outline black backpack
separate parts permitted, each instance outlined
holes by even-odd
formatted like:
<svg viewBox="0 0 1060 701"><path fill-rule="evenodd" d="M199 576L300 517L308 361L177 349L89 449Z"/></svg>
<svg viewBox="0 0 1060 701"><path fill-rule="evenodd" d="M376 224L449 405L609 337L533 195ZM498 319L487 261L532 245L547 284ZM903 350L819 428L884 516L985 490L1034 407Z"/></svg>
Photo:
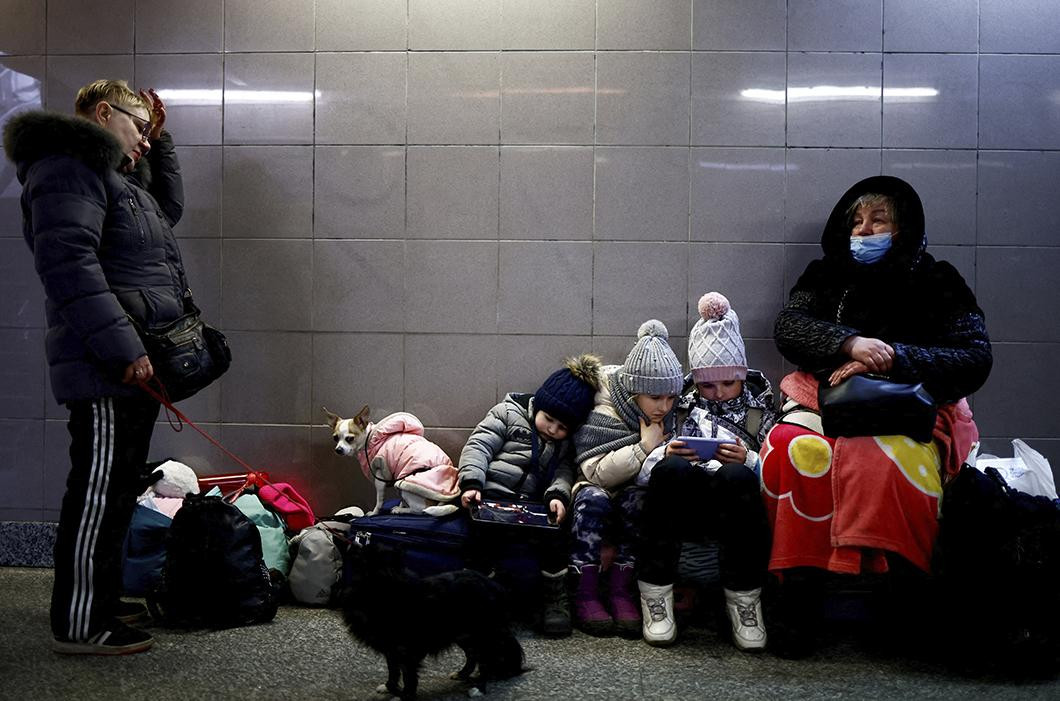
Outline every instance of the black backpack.
<svg viewBox="0 0 1060 701"><path fill-rule="evenodd" d="M949 650L963 666L1019 676L1050 676L1056 673L1060 640L1060 512L1049 498L1029 495L1009 487L995 468L988 468L985 473L966 465L945 489L936 557L941 599L945 604L945 630Z"/></svg>
<svg viewBox="0 0 1060 701"><path fill-rule="evenodd" d="M161 583L148 597L148 605L156 619L167 625L221 628L271 621L277 612L278 594L262 556L261 542L257 527L237 507L221 498L189 494L174 518L168 534L166 558Z"/></svg>

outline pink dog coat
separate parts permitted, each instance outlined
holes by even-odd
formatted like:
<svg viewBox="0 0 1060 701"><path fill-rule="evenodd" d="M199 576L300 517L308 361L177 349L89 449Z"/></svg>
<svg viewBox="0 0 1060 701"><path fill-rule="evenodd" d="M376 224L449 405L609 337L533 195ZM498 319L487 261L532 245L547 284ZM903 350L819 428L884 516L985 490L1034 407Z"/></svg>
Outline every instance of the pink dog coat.
<svg viewBox="0 0 1060 701"><path fill-rule="evenodd" d="M358 461L367 479L375 479L370 468L370 462L378 456L382 456L388 467L396 486L427 498L442 502L452 501L460 495L457 480L458 473L451 460L440 447L425 438L423 425L415 415L403 412L397 412L367 426L368 438L365 449L357 453Z"/></svg>

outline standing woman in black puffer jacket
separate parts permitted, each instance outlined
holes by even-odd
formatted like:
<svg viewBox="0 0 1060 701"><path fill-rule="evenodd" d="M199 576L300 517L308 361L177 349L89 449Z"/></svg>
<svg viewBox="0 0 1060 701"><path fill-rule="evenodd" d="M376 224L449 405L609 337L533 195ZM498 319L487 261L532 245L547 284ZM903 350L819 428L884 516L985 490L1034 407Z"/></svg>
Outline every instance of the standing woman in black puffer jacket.
<svg viewBox="0 0 1060 701"><path fill-rule="evenodd" d="M782 575L789 594L801 581L819 581L811 573L825 571L843 574L881 573L897 569L913 576L930 571L942 485L957 473L979 434L964 398L984 385L993 361L983 314L971 290L952 264L934 259L926 250L925 218L920 198L909 184L895 177L875 176L858 182L835 204L822 235L823 258L811 262L795 284L775 324L775 341L782 355L798 368L780 383L786 404L763 449L762 489L774 534L769 570ZM924 444L904 436L824 437L816 398L819 384L835 385L857 374L877 374L899 383L923 383L939 407L932 440ZM812 609L804 599L784 608L797 619ZM777 641L780 645L790 622L781 611Z"/></svg>
<svg viewBox="0 0 1060 701"><path fill-rule="evenodd" d="M166 107L154 91L132 92L124 81L100 80L83 87L77 95L75 117L45 112L26 113L10 120L4 130L4 148L22 183L23 232L46 292L46 351L55 400L69 408L70 465L57 536L51 618L54 651L71 654L127 654L148 649L154 641L149 634L126 624L147 615L143 605L120 601L122 546L140 485L159 405L137 386L153 377L153 369L130 317L144 328L159 327L182 316L188 287L173 229L183 210L182 181L171 138L163 129Z"/></svg>

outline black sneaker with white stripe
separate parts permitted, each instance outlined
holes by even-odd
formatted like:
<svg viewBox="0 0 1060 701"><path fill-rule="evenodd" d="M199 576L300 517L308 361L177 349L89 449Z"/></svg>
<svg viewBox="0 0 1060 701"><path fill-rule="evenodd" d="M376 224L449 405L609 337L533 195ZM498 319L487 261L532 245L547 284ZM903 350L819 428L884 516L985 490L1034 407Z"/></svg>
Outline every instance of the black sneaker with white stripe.
<svg viewBox="0 0 1060 701"><path fill-rule="evenodd" d="M99 633L85 641L72 641L55 638L52 642L52 650L57 653L64 654L108 655L121 655L137 653L147 650L153 645L154 639L151 635L141 630L135 629L115 620L112 624Z"/></svg>

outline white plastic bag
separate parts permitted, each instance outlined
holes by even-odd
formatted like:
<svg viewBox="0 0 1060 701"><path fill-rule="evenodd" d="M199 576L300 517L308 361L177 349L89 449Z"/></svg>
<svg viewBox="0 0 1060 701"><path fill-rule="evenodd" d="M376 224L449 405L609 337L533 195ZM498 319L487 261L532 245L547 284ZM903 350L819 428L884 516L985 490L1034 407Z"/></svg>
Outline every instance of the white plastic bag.
<svg viewBox="0 0 1060 701"><path fill-rule="evenodd" d="M1047 459L1020 439L1014 439L1012 443L1014 451L1014 458L1002 458L987 454L978 455L974 463L975 467L984 472L989 467L996 468L1009 486L1025 493L1037 496L1044 496L1050 499L1057 499L1057 493L1051 468Z"/></svg>

